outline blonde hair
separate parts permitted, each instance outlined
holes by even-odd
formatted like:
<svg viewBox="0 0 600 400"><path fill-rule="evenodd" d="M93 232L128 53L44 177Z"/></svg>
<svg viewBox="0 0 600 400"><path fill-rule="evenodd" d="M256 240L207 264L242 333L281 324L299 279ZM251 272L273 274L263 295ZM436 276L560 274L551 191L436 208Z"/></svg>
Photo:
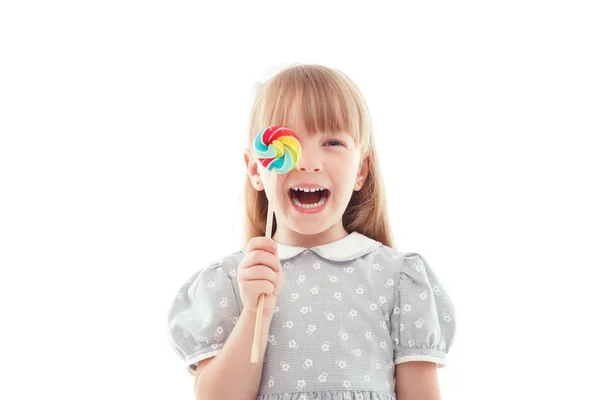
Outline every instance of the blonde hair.
<svg viewBox="0 0 600 400"><path fill-rule="evenodd" d="M290 108L295 104L297 117L302 119L309 134L324 133L346 132L353 136L361 151L361 162L368 162L369 172L360 191L354 191L342 218L343 227L349 233L356 231L376 240L389 247L394 247L394 241L387 211L385 190L377 157L370 114L366 103L357 85L340 71L320 65L309 65L303 64L288 67L266 82L258 88L250 116L248 140L248 147L253 153L253 142L256 135L260 130L273 125L287 126ZM268 202L264 191L256 191L247 176L244 189L245 207L243 238L243 247L252 237L265 236ZM276 218L274 214L272 236L276 230Z"/></svg>

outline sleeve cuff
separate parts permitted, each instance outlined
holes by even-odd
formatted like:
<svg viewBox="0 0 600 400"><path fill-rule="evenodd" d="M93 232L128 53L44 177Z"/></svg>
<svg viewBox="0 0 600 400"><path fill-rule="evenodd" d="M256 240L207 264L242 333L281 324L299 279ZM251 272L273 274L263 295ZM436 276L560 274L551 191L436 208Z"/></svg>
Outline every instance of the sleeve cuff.
<svg viewBox="0 0 600 400"><path fill-rule="evenodd" d="M406 348L400 350L396 352L395 360L395 364L398 364L411 361L425 361L432 362L436 363L438 368L442 368L446 366L446 356L445 352L437 349L425 348Z"/></svg>
<svg viewBox="0 0 600 400"><path fill-rule="evenodd" d="M198 362L208 358L210 358L215 356L222 350L218 349L220 350L211 351L199 354L193 355L187 358L186 360L187 370L191 375L195 375L195 372Z"/></svg>

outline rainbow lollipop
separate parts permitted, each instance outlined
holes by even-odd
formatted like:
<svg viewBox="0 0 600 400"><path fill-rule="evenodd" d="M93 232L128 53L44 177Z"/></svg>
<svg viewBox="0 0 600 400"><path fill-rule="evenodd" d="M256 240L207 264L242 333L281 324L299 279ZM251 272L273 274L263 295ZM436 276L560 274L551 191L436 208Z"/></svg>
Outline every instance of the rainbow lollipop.
<svg viewBox="0 0 600 400"><path fill-rule="evenodd" d="M269 199L267 218L267 225L265 235L267 238L271 238L273 214L273 193L276 183L277 174L283 174L292 170L297 164L301 156L301 147L299 139L295 133L289 129L281 126L271 126L259 132L254 141L254 151L259 161L271 174L268 199ZM257 363L259 348L260 333L261 329L265 294L261 293L259 299L251 357L251 363Z"/></svg>

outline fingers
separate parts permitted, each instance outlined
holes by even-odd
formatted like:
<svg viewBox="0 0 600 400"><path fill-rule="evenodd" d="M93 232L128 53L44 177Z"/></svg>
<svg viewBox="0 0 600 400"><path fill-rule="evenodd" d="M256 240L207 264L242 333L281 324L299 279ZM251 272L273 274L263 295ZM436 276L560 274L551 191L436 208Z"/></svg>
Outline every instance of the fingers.
<svg viewBox="0 0 600 400"><path fill-rule="evenodd" d="M270 253L275 255L277 251L277 243L271 239L266 237L252 237L246 247L247 252L249 253L255 250L262 250Z"/></svg>
<svg viewBox="0 0 600 400"><path fill-rule="evenodd" d="M264 265L254 265L254 266L247 268L242 269L240 272L240 278L244 280L250 281L259 280L268 280L274 285L278 282L278 277L277 273L270 268Z"/></svg>
<svg viewBox="0 0 600 400"><path fill-rule="evenodd" d="M263 293L270 295L274 293L275 287L270 281L264 280L257 280L255 281L248 281L247 284L248 287L253 294L254 299Z"/></svg>
<svg viewBox="0 0 600 400"><path fill-rule="evenodd" d="M271 253L264 251L254 250L250 252L244 258L244 263L240 265L242 269L251 267L257 265L264 265L270 268L275 272L280 271L281 269L281 265L278 257Z"/></svg>

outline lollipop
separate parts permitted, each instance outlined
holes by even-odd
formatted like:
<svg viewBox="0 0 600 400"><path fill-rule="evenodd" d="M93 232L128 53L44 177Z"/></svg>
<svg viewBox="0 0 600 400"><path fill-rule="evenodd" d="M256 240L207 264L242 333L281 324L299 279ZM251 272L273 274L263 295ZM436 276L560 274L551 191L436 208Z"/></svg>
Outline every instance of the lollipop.
<svg viewBox="0 0 600 400"><path fill-rule="evenodd" d="M271 177L270 182L268 199L270 199L268 203L267 224L265 236L271 239L273 212L273 193L276 183L277 174L283 174L289 172L295 167L301 156L301 147L299 139L295 133L289 129L281 126L271 126L258 133L254 141L254 151L261 165L271 172ZM251 363L257 363L259 348L260 333L261 329L265 294L261 293L259 299L251 358Z"/></svg>

